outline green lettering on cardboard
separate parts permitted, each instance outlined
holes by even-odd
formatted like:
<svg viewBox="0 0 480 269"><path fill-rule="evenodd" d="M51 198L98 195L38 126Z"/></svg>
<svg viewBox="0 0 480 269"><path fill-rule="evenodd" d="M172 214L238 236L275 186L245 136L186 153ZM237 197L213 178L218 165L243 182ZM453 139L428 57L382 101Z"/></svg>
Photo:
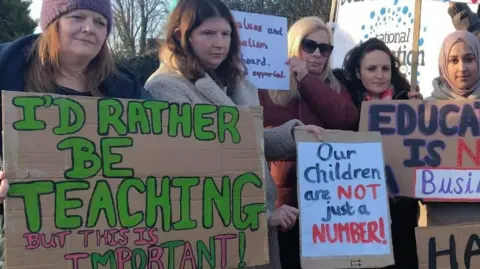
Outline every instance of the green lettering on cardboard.
<svg viewBox="0 0 480 269"><path fill-rule="evenodd" d="M94 252L90 254L91 264L91 268L94 269L99 269L99 264L102 265L102 268L107 266L109 263L109 268L112 269L117 269L117 264L114 249L113 251L112 249L105 252L104 255Z"/></svg>
<svg viewBox="0 0 480 269"><path fill-rule="evenodd" d="M19 198L23 199L24 209L26 221L26 225L29 232L37 233L41 230L42 226L42 220L41 218L42 214L41 210L40 196L43 195L52 194L54 191L54 181L34 181L32 182L28 182L10 183L8 194L9 197Z"/></svg>
<svg viewBox="0 0 480 269"><path fill-rule="evenodd" d="M23 115L22 119L17 121L13 123L13 128L18 131L27 131L44 130L46 127L46 123L42 120L37 120L36 115L37 108L41 107L45 105L46 100L40 96L17 96L12 99L12 103L15 107L22 108Z"/></svg>
<svg viewBox="0 0 480 269"><path fill-rule="evenodd" d="M245 257L246 243L246 239L245 232L239 232L238 239L239 258L238 268L243 268L246 266Z"/></svg>
<svg viewBox="0 0 480 269"><path fill-rule="evenodd" d="M241 142L241 136L237 126L239 119L240 115L239 111L237 107L227 106L220 106L218 110L218 137L219 141L223 143L226 138L226 132L229 132L233 143L237 144Z"/></svg>
<svg viewBox="0 0 480 269"><path fill-rule="evenodd" d="M86 181L65 181L56 183L55 188L55 224L56 228L61 229L65 229L70 230L77 229L81 227L83 221L81 216L75 215L72 216L67 214L67 211L71 209L77 209L83 207L83 200L76 198L67 198L67 193L71 191L82 190L88 190L90 186L90 183Z"/></svg>
<svg viewBox="0 0 480 269"><path fill-rule="evenodd" d="M146 110L143 106L143 101L129 101L127 107L128 127L129 133L138 133L140 129L140 134L150 134L150 128L149 119Z"/></svg>
<svg viewBox="0 0 480 269"><path fill-rule="evenodd" d="M208 250L206 244L202 240L198 240L196 245L197 249L197 257L198 263L197 261L198 266L197 269L203 269L203 259L205 258L211 269L212 268L216 268L216 260L215 253L216 255L215 246L215 241L213 237L210 237L208 241L209 242L209 246Z"/></svg>
<svg viewBox="0 0 480 269"><path fill-rule="evenodd" d="M137 192L141 193L145 193L146 189L145 183L141 179L137 178L126 178L119 184L117 192L117 207L119 220L121 227L126 228L130 228L134 227L138 225L143 221L144 217L144 213L140 210L132 214L130 212L130 207L129 209L130 202L128 194L131 188L135 188Z"/></svg>
<svg viewBox="0 0 480 269"><path fill-rule="evenodd" d="M170 184L170 178L166 176L162 178L161 183L160 194L157 194L157 179L154 177L148 177L146 183L147 187L146 196L146 226L150 228L152 227L156 227L158 207L160 207L162 219L162 227L163 231L167 232L171 230L172 216L171 195Z"/></svg>
<svg viewBox="0 0 480 269"><path fill-rule="evenodd" d="M96 152L96 147L94 142L82 137L69 137L62 140L57 146L58 151L71 149L72 167L64 172L64 177L68 179L85 179L90 178L94 176L100 171L101 167L101 160L100 156Z"/></svg>
<svg viewBox="0 0 480 269"><path fill-rule="evenodd" d="M169 249L168 250L168 262L167 260L168 265L168 269L172 269L176 268L175 265L175 248L182 246L183 246L184 242L185 241L179 240L175 240L173 241L168 241L161 244L160 247Z"/></svg>
<svg viewBox="0 0 480 269"><path fill-rule="evenodd" d="M115 210L114 200L111 188L107 180L97 180L90 199L87 214L87 218L86 227L89 228L95 227L97 224L102 210L105 215L108 225L113 228L117 225L116 211Z"/></svg>
<svg viewBox="0 0 480 269"><path fill-rule="evenodd" d="M233 217L233 221L234 227L240 230L244 230L248 228L254 231L259 229L259 215L266 211L265 203L254 203L246 205L242 207L242 193L243 187L247 184L251 183L258 188L262 188L262 182L260 178L253 173L244 173L235 179L233 185L233 195L232 199ZM246 214L245 218L242 218L242 213Z"/></svg>
<svg viewBox="0 0 480 269"><path fill-rule="evenodd" d="M122 163L123 157L121 154L115 153L112 152L112 148L125 148L133 146L133 139L130 137L106 137L101 139L101 151L103 163L103 176L107 178L119 178L134 177L134 170L131 168L113 168L113 165L116 164Z"/></svg>
<svg viewBox="0 0 480 269"><path fill-rule="evenodd" d="M73 134L81 130L85 123L85 110L83 106L77 101L69 98L57 98L52 102L59 107L59 125L53 129L53 133L57 135L64 135Z"/></svg>
<svg viewBox="0 0 480 269"><path fill-rule="evenodd" d="M131 269L142 269L147 268L147 255L144 250L143 250L139 248L135 248L132 252L131 265ZM137 264L137 261L139 261L139 264Z"/></svg>
<svg viewBox="0 0 480 269"><path fill-rule="evenodd" d="M180 188L180 220L174 223L173 224L173 230L188 230L193 229L197 227L197 221L191 219L191 188L199 185L200 181L199 177L176 177L172 179L171 185L174 187Z"/></svg>
<svg viewBox="0 0 480 269"><path fill-rule="evenodd" d="M127 135L127 126L122 118L124 111L124 107L121 101L116 99L110 98L103 98L98 100L98 128L98 135L108 135L110 126L113 128L118 135Z"/></svg>
<svg viewBox="0 0 480 269"><path fill-rule="evenodd" d="M208 104L197 104L194 108L194 133L197 140L206 141L210 141L216 138L215 132L211 130L205 130L205 128L211 127L214 123L214 119L210 116L209 118L208 115L213 113L217 110L216 106Z"/></svg>
<svg viewBox="0 0 480 269"><path fill-rule="evenodd" d="M204 182L203 193L203 221L202 221L204 229L209 229L213 228L214 222L214 211L218 212L223 224L223 227L228 227L231 223L231 203L232 199L231 194L231 182L229 176L224 176L222 179L222 191L220 191L213 178L209 177L205 178Z"/></svg>
<svg viewBox="0 0 480 269"><path fill-rule="evenodd" d="M162 126L163 118L162 120L163 111L167 109L169 107L169 103L164 101L150 101L150 100L144 102L144 107L150 111L150 112L152 131L153 134L162 134Z"/></svg>
<svg viewBox="0 0 480 269"><path fill-rule="evenodd" d="M169 111L168 128L168 135L171 137L178 137L178 128L182 128L182 137L191 137L192 133L193 126L192 121L192 108L191 104L186 103L182 104L180 110L180 105L175 103L171 103Z"/></svg>

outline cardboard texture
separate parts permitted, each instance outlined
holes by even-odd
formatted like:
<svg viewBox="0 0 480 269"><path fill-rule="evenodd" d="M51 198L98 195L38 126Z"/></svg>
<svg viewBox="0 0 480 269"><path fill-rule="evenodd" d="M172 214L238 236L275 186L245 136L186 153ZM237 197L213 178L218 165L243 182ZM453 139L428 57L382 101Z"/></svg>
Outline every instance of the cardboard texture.
<svg viewBox="0 0 480 269"><path fill-rule="evenodd" d="M464 224L441 226L435 226L423 228L416 228L417 251L419 262L419 269L473 269L480 268L480 223L466 223Z"/></svg>
<svg viewBox="0 0 480 269"><path fill-rule="evenodd" d="M264 168L262 113L261 108L242 109L206 105L170 104L159 101L140 101L103 98L72 97L3 91L4 169L10 184L9 198L5 202L6 269L123 268L241 268L245 266L261 265L268 263L268 243L265 213Z"/></svg>
<svg viewBox="0 0 480 269"><path fill-rule="evenodd" d="M393 249L392 244L390 239L389 248L389 254L385 255L365 255L357 256L353 255L347 256L339 256L312 258L308 257L302 257L301 259L302 269L316 269L320 268L325 269L350 268L382 268L394 264ZM379 132L356 132L346 131L328 130L322 134L322 142L358 143L377 142L382 142L382 138ZM308 132L302 131L296 131L295 134L298 148L298 143L303 142L319 142L317 138ZM387 204L386 208L388 217L387 221L387 230L388 238L391 238L390 225L388 225L391 221L389 212L387 192L385 192L385 201ZM303 194L299 193L298 195L300 200ZM300 212L300 223L302 220L302 215ZM303 178L300 174L297 178ZM303 234L301 228L300 229L300 234Z"/></svg>
<svg viewBox="0 0 480 269"><path fill-rule="evenodd" d="M386 163L387 180L391 193L397 196L416 197L421 197L425 200L435 201L464 202L479 201L478 196L471 193L478 193L477 186L480 182L476 179L468 179L468 168L472 171L478 170L480 166L480 144L476 137L480 136L478 105L476 101L370 101L362 103L360 126L359 131L378 131L382 134ZM416 176L416 168L422 171L431 168L443 168L449 170L463 170L466 177L459 181L455 178L437 171L434 181L422 180ZM461 189L456 188L457 184L461 184ZM415 183L419 184L415 192ZM472 195L478 197L472 199Z"/></svg>

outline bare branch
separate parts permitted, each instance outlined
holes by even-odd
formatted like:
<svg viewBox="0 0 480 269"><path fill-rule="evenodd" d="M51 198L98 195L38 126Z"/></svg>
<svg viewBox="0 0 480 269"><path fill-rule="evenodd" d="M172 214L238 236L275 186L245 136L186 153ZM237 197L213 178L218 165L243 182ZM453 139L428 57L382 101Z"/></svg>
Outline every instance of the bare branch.
<svg viewBox="0 0 480 269"><path fill-rule="evenodd" d="M165 21L168 15L167 0L113 0L114 23L115 23L114 33L112 33L112 44L115 50L121 50L131 54L141 54L145 52L147 38L150 36L158 36L156 32Z"/></svg>

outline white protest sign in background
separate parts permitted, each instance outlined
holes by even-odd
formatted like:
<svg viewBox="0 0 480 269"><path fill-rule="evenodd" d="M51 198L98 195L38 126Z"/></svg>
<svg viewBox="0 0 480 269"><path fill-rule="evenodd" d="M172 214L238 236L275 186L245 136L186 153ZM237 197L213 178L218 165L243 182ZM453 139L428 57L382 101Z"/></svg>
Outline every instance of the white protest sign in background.
<svg viewBox="0 0 480 269"><path fill-rule="evenodd" d="M338 9L336 27L334 33L334 41L335 47L332 60L335 67L341 67L345 56L348 51L361 42L376 37L385 42L399 59L403 63L401 70L404 74L409 75L411 62L412 52L411 52L413 36L414 0L374 0L358 2L342 0L338 2Z"/></svg>
<svg viewBox="0 0 480 269"><path fill-rule="evenodd" d="M474 4L480 3L480 0L453 0L455 1L449 0L436 0L434 1L449 2L457 2L461 3Z"/></svg>
<svg viewBox="0 0 480 269"><path fill-rule="evenodd" d="M476 169L440 168L420 168L415 170L415 197L424 199L426 201L458 201L470 202L475 201L480 201L478 193L480 189L480 170Z"/></svg>
<svg viewBox="0 0 480 269"><path fill-rule="evenodd" d="M332 57L333 67L341 67L346 53L360 42L365 41L372 37L376 37L385 42L402 63L400 69L410 82L412 58L413 29L415 0L370 0L357 2L346 0L339 0L338 3L336 27L334 33L334 43L335 47ZM438 76L438 60L440 48L444 38L455 29L448 11L449 3L441 0L422 0L421 25L419 40L419 65L417 73L417 79L421 92L424 97L430 96L433 89L432 80ZM476 12L478 5L469 5L472 10Z"/></svg>
<svg viewBox="0 0 480 269"><path fill-rule="evenodd" d="M287 19L283 17L241 12L237 11L232 11L235 20L239 31L241 46L241 58L247 68L247 78L259 89L290 90L290 74L289 67L286 63L288 56L288 45L287 34L288 28Z"/></svg>
<svg viewBox="0 0 480 269"><path fill-rule="evenodd" d="M298 142L299 206L300 210L301 258L313 258L347 256L382 255L391 255L390 227L387 190L385 177L383 151L381 142L354 143Z"/></svg>
<svg viewBox="0 0 480 269"><path fill-rule="evenodd" d="M418 60L423 60L423 64L419 69L419 78L421 91L424 97L430 96L432 91L433 91L432 80L439 76L438 67L438 62L441 46L445 37L456 30L452 22L452 19L448 13L449 3L436 0L424 0L422 3L422 12L421 25L422 29L428 29L420 34L424 45L420 49L424 51L424 58ZM469 5L470 9L475 13L479 4L475 5ZM462 1L466 3L471 1Z"/></svg>

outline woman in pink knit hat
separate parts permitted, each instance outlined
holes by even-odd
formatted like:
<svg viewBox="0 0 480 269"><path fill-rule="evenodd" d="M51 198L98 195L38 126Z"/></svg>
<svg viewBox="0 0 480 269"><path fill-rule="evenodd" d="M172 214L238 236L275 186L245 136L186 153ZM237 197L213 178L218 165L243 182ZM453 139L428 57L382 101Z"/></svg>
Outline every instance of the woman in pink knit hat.
<svg viewBox="0 0 480 269"><path fill-rule="evenodd" d="M42 8L40 23L43 33L28 35L8 43L0 44L0 89L9 91L54 93L65 95L92 96L103 96L119 98L142 99L150 97L143 89L142 85L135 75L122 67L116 66L107 43L107 38L112 28L112 8L110 0L44 0ZM3 269L3 254L4 250L3 231L3 208L0 204L0 269ZM0 203L4 199L8 190L8 181L4 178L4 174L0 171Z"/></svg>

